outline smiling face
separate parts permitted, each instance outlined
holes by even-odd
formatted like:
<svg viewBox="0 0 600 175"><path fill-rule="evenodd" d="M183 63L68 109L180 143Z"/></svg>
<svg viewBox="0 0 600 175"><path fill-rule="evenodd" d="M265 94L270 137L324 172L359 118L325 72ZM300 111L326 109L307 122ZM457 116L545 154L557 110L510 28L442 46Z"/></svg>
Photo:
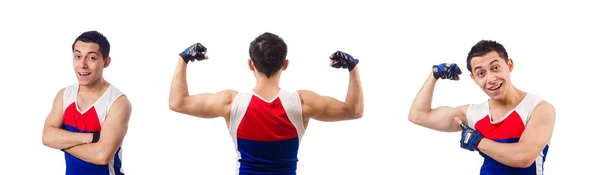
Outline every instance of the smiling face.
<svg viewBox="0 0 600 175"><path fill-rule="evenodd" d="M506 98L508 88L513 86L510 79L510 74L513 68L513 63L511 58L507 60L499 56L498 52L492 51L482 56L473 57L470 62L472 68L471 77L475 82L489 97L495 100L502 100Z"/></svg>
<svg viewBox="0 0 600 175"><path fill-rule="evenodd" d="M100 47L98 44L91 42L76 41L73 47L73 65L76 76L79 84L85 86L92 85L98 82L102 79L103 75L103 69L109 65L110 61L110 56L103 60L103 56L100 51Z"/></svg>

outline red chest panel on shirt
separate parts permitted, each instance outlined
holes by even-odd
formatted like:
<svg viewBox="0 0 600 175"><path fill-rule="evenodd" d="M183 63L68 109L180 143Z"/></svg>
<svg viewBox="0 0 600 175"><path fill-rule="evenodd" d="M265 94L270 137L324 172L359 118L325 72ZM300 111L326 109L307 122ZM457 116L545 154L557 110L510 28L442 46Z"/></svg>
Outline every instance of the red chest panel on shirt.
<svg viewBox="0 0 600 175"><path fill-rule="evenodd" d="M509 116L500 123L492 124L490 121L490 116L488 115L475 123L475 129L477 130L488 139L497 140L513 138L520 138L525 128L525 127L520 115L514 110Z"/></svg>
<svg viewBox="0 0 600 175"><path fill-rule="evenodd" d="M77 108L75 102L74 102L65 109L64 114L64 124L73 127L82 132L96 132L101 131L101 127L98 115L94 106L93 105L90 109L83 113L80 113Z"/></svg>
<svg viewBox="0 0 600 175"><path fill-rule="evenodd" d="M237 136L238 138L256 141L277 141L290 139L298 137L298 135L295 127L291 122L288 117L280 99L278 98L269 103L253 95L246 112L239 125L237 131Z"/></svg>

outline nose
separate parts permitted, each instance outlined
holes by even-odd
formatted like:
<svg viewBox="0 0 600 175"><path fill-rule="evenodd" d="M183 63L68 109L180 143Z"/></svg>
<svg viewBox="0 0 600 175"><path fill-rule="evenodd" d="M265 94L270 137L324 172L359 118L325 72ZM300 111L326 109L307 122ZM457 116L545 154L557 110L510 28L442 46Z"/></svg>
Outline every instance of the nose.
<svg viewBox="0 0 600 175"><path fill-rule="evenodd" d="M78 62L78 67L86 69L84 68L88 68L87 61L86 59L80 59Z"/></svg>
<svg viewBox="0 0 600 175"><path fill-rule="evenodd" d="M487 80L488 84L492 84L497 80L499 79L495 76L493 75L491 76L489 76L488 81Z"/></svg>

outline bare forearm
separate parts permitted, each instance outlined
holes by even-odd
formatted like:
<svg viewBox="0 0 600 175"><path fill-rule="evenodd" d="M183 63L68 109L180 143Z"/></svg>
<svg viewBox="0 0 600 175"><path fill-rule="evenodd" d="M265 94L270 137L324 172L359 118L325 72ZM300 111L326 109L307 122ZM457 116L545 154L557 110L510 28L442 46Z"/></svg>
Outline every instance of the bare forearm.
<svg viewBox="0 0 600 175"><path fill-rule="evenodd" d="M172 79L170 91L169 102L171 107L176 107L183 99L185 97L189 95L187 84L186 74L187 64L180 58L177 64L177 66L174 74Z"/></svg>
<svg viewBox="0 0 600 175"><path fill-rule="evenodd" d="M104 165L108 163L110 155L115 155L108 152L111 151L107 149L107 146L105 146L99 143L89 143L91 144L86 144L80 145L66 149L64 151L69 153L74 156L87 162L99 165Z"/></svg>
<svg viewBox="0 0 600 175"><path fill-rule="evenodd" d="M346 97L345 101L348 106L349 104L349 109L350 109L349 113L352 118L358 118L362 117L364 103L362 85L360 79L358 67L357 65L350 73L349 82L349 86Z"/></svg>
<svg viewBox="0 0 600 175"><path fill-rule="evenodd" d="M534 159L528 158L527 153L527 146L520 143L502 143L496 142L492 140L483 138L478 146L479 151L489 156L493 159L505 165L513 167L519 167L523 168L528 167L533 163Z"/></svg>
<svg viewBox="0 0 600 175"><path fill-rule="evenodd" d="M414 120L415 119L422 115L427 113L431 110L431 106L434 89L437 80L434 78L432 74L430 74L428 78L418 93L413 102L410 111L409 117Z"/></svg>
<svg viewBox="0 0 600 175"><path fill-rule="evenodd" d="M43 144L49 147L57 149L63 149L83 144L87 143L91 143L93 138L93 134L89 133L82 133L72 132L58 128L52 127L48 127L44 129L43 138Z"/></svg>

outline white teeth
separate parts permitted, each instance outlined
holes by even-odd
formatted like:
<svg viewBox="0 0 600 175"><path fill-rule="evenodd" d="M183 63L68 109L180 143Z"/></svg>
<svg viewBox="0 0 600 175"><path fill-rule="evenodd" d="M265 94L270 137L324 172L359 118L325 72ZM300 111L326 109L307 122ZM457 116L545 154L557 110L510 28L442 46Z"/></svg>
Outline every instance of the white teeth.
<svg viewBox="0 0 600 175"><path fill-rule="evenodd" d="M78 73L81 75L90 75L92 73Z"/></svg>
<svg viewBox="0 0 600 175"><path fill-rule="evenodd" d="M495 90L499 89L502 85L502 83L500 84L499 85L494 87L488 88L490 90Z"/></svg>

